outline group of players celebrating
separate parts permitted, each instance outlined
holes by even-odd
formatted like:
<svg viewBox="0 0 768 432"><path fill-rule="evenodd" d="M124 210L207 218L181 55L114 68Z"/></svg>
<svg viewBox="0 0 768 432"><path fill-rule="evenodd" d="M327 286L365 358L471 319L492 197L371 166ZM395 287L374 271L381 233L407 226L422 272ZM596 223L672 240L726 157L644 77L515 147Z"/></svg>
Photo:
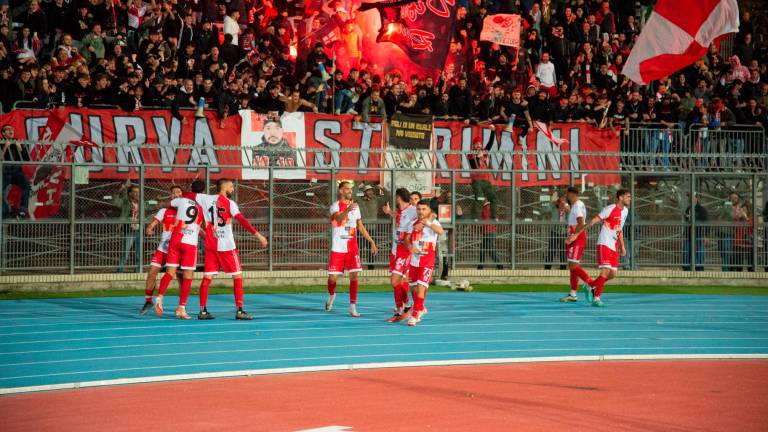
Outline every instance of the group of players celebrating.
<svg viewBox="0 0 768 432"><path fill-rule="evenodd" d="M426 292L430 284L435 261L438 238L444 231L427 200L419 200L414 205L411 201L412 194L406 189L400 188L395 193L397 206L395 217L393 245L390 254L389 273L394 292L395 304L394 314L387 321L392 323L406 320L409 326L416 326L427 312L425 305ZM362 223L360 209L352 200L353 188L351 183L346 181L339 184L339 200L330 207L330 217L332 228L332 247L328 270L328 298L325 305L325 311L331 311L335 300L337 278L347 270L350 278L350 301L349 314L353 317L361 316L356 309L358 286L357 276L362 269L357 240L358 230L369 243L373 254L377 254L378 248ZM413 302L409 302L409 287Z"/></svg>
<svg viewBox="0 0 768 432"><path fill-rule="evenodd" d="M193 273L197 266L199 235L204 235L204 276L199 289L200 312L197 319L208 320L215 318L207 309L208 291L213 277L221 270L233 278L237 320L252 320L253 316L243 310L244 296L241 265L233 234L232 224L234 219L261 242L262 247L267 247L267 239L254 228L240 212L236 203L229 198L234 190L233 181L221 178L217 183L217 195L204 194L205 184L201 181L193 181L190 192L183 192L180 187L174 186L171 190L172 195L167 207L159 211L147 228L147 234L151 235L158 224L164 226L160 242L152 259L145 290L145 302L140 312L143 316L153 305L152 301L156 278L163 266L166 270L160 282L154 308L157 315L162 316L164 311L163 304L164 296L173 278L179 275L180 288L179 303L174 315L181 319L191 319L185 309L191 290Z"/></svg>
<svg viewBox="0 0 768 432"><path fill-rule="evenodd" d="M191 291L193 273L197 266L198 236L204 236L204 276L199 289L200 311L197 319L206 320L215 318L207 309L208 291L213 277L222 270L233 279L237 320L252 320L253 316L243 310L244 297L241 265L234 238L232 224L234 219L261 242L262 247L267 247L267 239L254 228L240 212L236 203L229 198L234 190L233 181L221 178L217 183L217 195L204 194L205 184L201 181L193 182L189 193L176 186L171 189L172 195L167 207L160 210L146 229L150 236L159 224L163 227L160 242L152 259L146 283L145 302L140 312L143 316L153 305L157 315L162 317L164 296L172 280L177 276L180 284L179 304L175 311L176 318L191 319L185 307ZM438 239L444 230L429 204L402 187L395 192L396 206L393 242L390 254L389 273L395 304L394 313L386 322L394 323L406 321L408 326L416 326L426 314L425 300L435 262ZM563 302L577 302L580 279L587 302L596 307L605 307L601 297L606 282L617 276L619 255L627 254L622 233L631 200L630 192L621 188L617 193L615 203L606 207L588 223L585 204L579 199L579 190L571 186L566 193L569 235L565 240L570 273L570 293L559 300ZM360 317L356 307L359 283L358 276L362 269L358 243L358 232L370 245L371 252L376 255L379 249L363 224L361 212L353 199L353 184L345 180L338 185L338 200L331 205L329 213L332 230L331 249L328 268L326 311L333 311L338 277L349 272L349 316ZM602 222L597 242L597 258L600 274L593 280L579 264L587 241L587 230ZM166 270L159 284L158 295L153 303L156 278L164 266Z"/></svg>

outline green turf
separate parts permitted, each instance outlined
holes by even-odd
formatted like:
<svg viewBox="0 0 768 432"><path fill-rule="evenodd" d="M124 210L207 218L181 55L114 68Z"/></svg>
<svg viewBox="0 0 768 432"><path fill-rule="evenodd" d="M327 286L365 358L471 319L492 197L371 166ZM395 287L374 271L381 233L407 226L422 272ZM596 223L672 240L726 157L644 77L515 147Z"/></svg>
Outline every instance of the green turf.
<svg viewBox="0 0 768 432"><path fill-rule="evenodd" d="M632 286L608 285L606 289L608 293L683 294L718 295L768 295L768 287L749 287L727 286L718 287L708 286ZM72 298L95 297L143 296L143 290L99 290L97 291L62 292L0 292L0 300L52 298ZM517 285L495 284L478 284L473 286L475 291L488 292L566 292L568 288L564 285L535 285L531 284ZM262 287L246 287L245 292L252 294L285 294L322 293L326 292L326 286L283 286L266 288ZM387 285L369 285L361 288L361 292L390 292L392 288ZM228 288L211 288L210 294L231 294L232 290ZM429 289L433 292L448 292L450 288L433 286ZM168 295L177 296L177 290L170 289ZM346 284L340 284L340 290L344 290Z"/></svg>

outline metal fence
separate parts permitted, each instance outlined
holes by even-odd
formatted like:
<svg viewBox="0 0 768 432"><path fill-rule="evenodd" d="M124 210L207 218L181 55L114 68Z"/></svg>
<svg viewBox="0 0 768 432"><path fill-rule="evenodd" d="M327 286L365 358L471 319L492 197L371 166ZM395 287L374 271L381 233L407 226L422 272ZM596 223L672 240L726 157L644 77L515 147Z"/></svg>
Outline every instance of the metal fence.
<svg viewBox="0 0 768 432"><path fill-rule="evenodd" d="M655 169L614 171L620 181L609 185L584 185L583 198L590 218L612 201L616 189L623 187L631 190L633 202L625 232L628 252L620 264L625 269L666 268L727 271L763 270L768 267L768 247L765 222L768 179L766 172L683 171L682 166L665 170L656 165ZM145 179L146 165L132 167L137 173L133 182L140 187L140 223L122 219L113 199L119 192L123 181L77 179L76 173L84 165L66 164L59 210L48 219L34 220L3 217L0 221L0 270L3 274L48 273L136 272L146 268L158 242L158 236L145 236L143 227L166 199L175 180ZM473 215L473 206L480 207L488 197L475 195L472 185L462 179L466 171L433 171L448 181L436 184L433 191L420 191L438 197L453 210L442 252L451 267L556 268L565 267L565 216L554 207L553 198L563 195L568 184L582 185L579 179L597 172L559 170L564 182L558 186L519 186L520 171L494 187L497 219ZM271 172L267 180L237 180L233 198L247 218L269 238L269 247L263 250L254 238L236 226L236 237L244 269L318 269L326 267L329 248L328 206L336 196L337 180L354 177L352 171L333 169L325 180L280 180ZM380 212L364 221L382 252L373 257L366 243L361 242L364 265L381 269L387 265L394 221ZM381 185L403 185L413 171L380 167ZM686 215L695 195L707 216L696 219ZM584 263L594 263L596 231L590 232ZM205 166L197 168L197 176L211 185L217 174ZM734 209L744 205L749 216L743 220L734 220ZM647 153L619 154L620 157L648 157ZM738 205L727 204L732 193L738 194ZM5 172L15 165L7 162L0 167ZM389 195L378 198L382 202L392 200ZM358 200L364 194L357 188ZM534 177L541 171L527 173Z"/></svg>

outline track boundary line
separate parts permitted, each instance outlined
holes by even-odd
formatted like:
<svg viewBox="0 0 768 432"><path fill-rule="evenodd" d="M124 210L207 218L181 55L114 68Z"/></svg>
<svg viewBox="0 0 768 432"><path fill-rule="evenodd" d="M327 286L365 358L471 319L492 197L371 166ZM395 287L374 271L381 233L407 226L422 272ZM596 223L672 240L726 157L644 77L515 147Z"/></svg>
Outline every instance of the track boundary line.
<svg viewBox="0 0 768 432"><path fill-rule="evenodd" d="M0 388L0 395L10 395L37 392L123 385L207 379L318 372L343 371L413 367L446 366L499 364L591 361L637 361L660 360L741 360L768 359L768 354L755 353L749 354L722 354L674 354L600 355L502 358L442 360L397 362L377 362L311 366L230 371L167 375L67 383L5 388Z"/></svg>

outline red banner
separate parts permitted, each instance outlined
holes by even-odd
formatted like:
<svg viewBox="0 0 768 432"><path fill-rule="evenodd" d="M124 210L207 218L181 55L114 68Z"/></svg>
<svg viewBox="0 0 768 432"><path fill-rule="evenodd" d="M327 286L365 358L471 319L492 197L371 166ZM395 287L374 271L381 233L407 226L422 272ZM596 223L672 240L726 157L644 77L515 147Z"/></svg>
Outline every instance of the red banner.
<svg viewBox="0 0 768 432"><path fill-rule="evenodd" d="M351 115L340 116L323 114L308 114L304 114L307 155L306 165L308 178L316 178L322 180L330 179L330 172L326 169L333 167L343 169L338 175L339 178L358 181L362 180L375 181L379 179L380 173L376 171L371 171L370 168L381 168L384 157L381 151L367 154L366 150L380 150L384 148L383 130L385 126L381 123L370 123L354 122ZM346 152L338 152L334 150L346 150ZM349 150L361 150L353 153Z"/></svg>
<svg viewBox="0 0 768 432"><path fill-rule="evenodd" d="M490 169L504 171L493 175L493 183L497 185L509 185L511 181L511 170L516 170L516 185L520 187L541 186L558 186L570 184L570 174L566 171L595 171L587 175L587 184L607 185L620 183L619 174L600 173L603 171L619 171L619 141L615 134L605 129L600 129L581 123L554 124L551 129L554 136L565 138L569 141L558 146L541 133L531 130L526 137L518 137L498 126L494 130L477 126L467 126L454 122L435 122L435 168L440 170L435 179L436 184L449 183L452 173L445 171L451 169L465 169L456 178L459 183L470 183L470 165L466 155L444 154L440 152L455 151L470 152L474 137L480 137L484 145L490 140L490 134L494 134L492 147L488 152L490 159ZM572 153L604 153L600 156L580 155L572 158ZM574 175L574 183L581 183L582 175L578 173ZM616 153L615 157L606 155Z"/></svg>
<svg viewBox="0 0 768 432"><path fill-rule="evenodd" d="M75 148L73 162L88 164L91 179L138 179L138 165L145 165L145 178L191 180L205 174L198 166L209 165L212 178L267 179L259 170L269 173L268 169L252 162L262 149L269 153L269 147L263 147L272 136L286 139L297 158L296 165L281 175L282 168L275 168L274 179L330 180L330 169L336 169L338 179L378 181L385 159L382 153L369 151L384 149L383 124L355 122L350 115L339 116L307 113L286 114L279 128L269 135L264 130L250 131L240 116L229 117L221 125L214 113L206 113L206 117L196 119L193 112L183 112L184 121L173 119L168 111L146 111L131 113L115 110L64 109L58 112L75 130L83 133L83 139L104 147ZM498 126L495 130L456 122L434 122L434 152L435 184L449 183L454 170L463 170L456 177L459 183L470 183L470 165L466 155L446 154L446 150L470 152L474 136L487 143L493 133L492 145L489 151L491 169L501 171L492 177L496 185L509 185L514 169L517 187L566 185L570 183L570 172L591 171L586 180L587 184L608 185L620 182L619 175L604 172L619 170L618 139L612 132L579 123L554 124L551 129L553 136L565 138L568 142L558 146L534 129L522 140ZM49 116L47 111L19 110L0 117L0 125L13 124L18 139L41 140ZM581 174L573 174L575 183L581 183ZM249 133L260 133L258 143ZM597 157L582 153L603 153Z"/></svg>
<svg viewBox="0 0 768 432"><path fill-rule="evenodd" d="M210 165L212 177L240 178L241 168L222 168L221 165L240 166L240 150L223 150L220 146L240 146L241 116L232 116L220 123L214 112L206 112L206 117L196 118L193 111L182 111L183 120L173 118L169 110L144 111L129 113L119 110L97 110L65 108L56 110L56 114L83 135L83 139L93 142L99 147L77 148L72 156L75 163L88 163L89 177L93 179L113 179L138 178L138 167L145 165L145 178L155 178L188 180L205 174L194 166ZM10 124L14 127L16 138L36 141L44 139L49 112L37 110L16 110L0 117L0 125ZM119 143L123 145L100 148L105 143ZM182 170L177 166L190 166ZM101 164L117 164L109 167ZM154 167L146 165L163 165Z"/></svg>

